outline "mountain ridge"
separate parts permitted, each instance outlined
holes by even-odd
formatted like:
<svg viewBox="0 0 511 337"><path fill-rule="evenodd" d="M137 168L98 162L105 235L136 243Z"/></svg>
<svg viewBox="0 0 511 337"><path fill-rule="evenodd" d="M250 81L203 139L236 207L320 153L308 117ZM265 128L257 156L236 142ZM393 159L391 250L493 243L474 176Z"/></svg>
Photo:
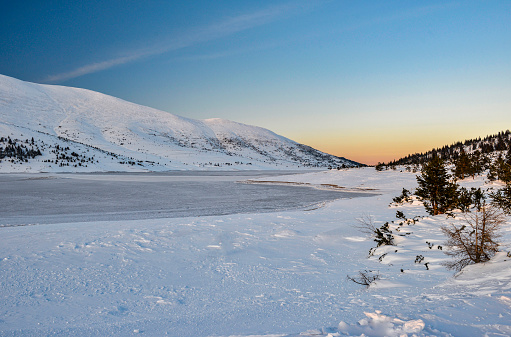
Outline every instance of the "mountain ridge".
<svg viewBox="0 0 511 337"><path fill-rule="evenodd" d="M153 171L205 169L209 168L248 169L291 169L309 167L353 167L361 164L344 158L327 154L279 135L267 129L218 118L199 120L183 117L86 89L31 83L0 75L0 135L16 139L24 146L48 145L41 158L26 158L32 164L45 160L48 165L26 165L22 168L18 168L23 162L0 163L0 171L55 171L55 164L64 164L55 156L56 146L83 151L89 152L88 158L96 157L95 161L90 160L87 169L79 167L75 169L104 171L145 170ZM111 158L103 157L106 152L121 162L135 162L134 167L126 168L113 163ZM58 171L73 171L76 167L65 164ZM107 158L108 165L98 165L102 162ZM35 138L35 142L27 142L29 138ZM66 158L70 154L60 154Z"/></svg>

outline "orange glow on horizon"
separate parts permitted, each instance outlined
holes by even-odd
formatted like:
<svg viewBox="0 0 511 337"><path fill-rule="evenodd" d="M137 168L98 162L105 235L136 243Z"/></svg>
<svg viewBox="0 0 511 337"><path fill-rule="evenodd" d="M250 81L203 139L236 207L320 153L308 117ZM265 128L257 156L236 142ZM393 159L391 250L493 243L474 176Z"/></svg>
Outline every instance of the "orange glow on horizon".
<svg viewBox="0 0 511 337"><path fill-rule="evenodd" d="M317 134L304 134L289 138L324 152L368 165L375 165L379 162L387 162L399 159L411 154L425 152L461 141L492 135L508 129L501 124L497 127L493 126L482 127L478 130L465 128L449 129L448 125L444 129L438 128L433 132L425 128L417 128L406 130L373 130L374 132L359 133L353 132L347 133L317 132Z"/></svg>

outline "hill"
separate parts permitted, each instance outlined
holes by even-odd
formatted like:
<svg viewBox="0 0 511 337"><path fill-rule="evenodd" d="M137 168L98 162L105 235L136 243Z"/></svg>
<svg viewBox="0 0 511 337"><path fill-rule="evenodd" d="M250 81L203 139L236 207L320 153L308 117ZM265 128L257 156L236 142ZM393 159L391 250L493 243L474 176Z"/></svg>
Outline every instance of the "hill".
<svg viewBox="0 0 511 337"><path fill-rule="evenodd" d="M154 171L203 169L212 168L235 169L294 169L308 167L345 167L360 166L356 162L324 153L276 134L266 129L221 119L194 120L136 104L89 90L59 86L35 84L0 75L0 137L4 137L0 144L0 171L6 172L75 171L121 171L144 170ZM5 151L10 144L19 150L18 154L25 149L33 154L40 151L42 155L13 155L13 150Z"/></svg>

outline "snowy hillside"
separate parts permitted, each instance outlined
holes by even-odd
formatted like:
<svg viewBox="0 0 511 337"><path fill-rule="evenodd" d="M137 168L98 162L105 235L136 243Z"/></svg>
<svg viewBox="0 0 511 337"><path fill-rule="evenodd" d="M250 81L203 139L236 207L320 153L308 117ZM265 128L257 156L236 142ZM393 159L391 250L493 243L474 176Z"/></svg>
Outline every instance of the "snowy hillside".
<svg viewBox="0 0 511 337"><path fill-rule="evenodd" d="M220 119L192 120L88 90L67 87L35 84L0 75L0 136L17 140L18 145L39 148L43 155L17 160L11 158L0 161L0 171L6 172L71 171L96 171L113 170L118 171L141 170L158 171L176 169L183 170L207 168L248 169L357 166L356 162L323 153L305 145L300 144L262 128ZM72 151L91 160L80 161L82 165L57 158L54 151L57 145L69 149L67 158Z"/></svg>

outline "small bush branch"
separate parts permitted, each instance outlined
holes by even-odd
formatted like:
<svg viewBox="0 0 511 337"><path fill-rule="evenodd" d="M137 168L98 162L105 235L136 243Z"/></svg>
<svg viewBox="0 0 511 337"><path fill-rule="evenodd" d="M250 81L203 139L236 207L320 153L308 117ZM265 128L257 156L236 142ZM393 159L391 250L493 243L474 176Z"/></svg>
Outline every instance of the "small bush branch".
<svg viewBox="0 0 511 337"><path fill-rule="evenodd" d="M368 286L375 281L379 280L381 278L380 277L379 273L368 270L363 270L365 271L359 271L358 275L353 277L352 277L348 275L347 278L348 280L353 282L357 284Z"/></svg>
<svg viewBox="0 0 511 337"><path fill-rule="evenodd" d="M376 228L374 224L374 221L372 216L368 214L364 214L359 218L356 219L357 223L355 226L359 231L365 234L370 235L374 235Z"/></svg>
<svg viewBox="0 0 511 337"><path fill-rule="evenodd" d="M364 215L360 218L356 219L358 223L355 227L359 229L363 233L373 236L375 242L377 242L377 247L384 245L394 245L394 238L392 232L389 228L389 223L387 222L379 228L374 225L373 217L369 215Z"/></svg>

